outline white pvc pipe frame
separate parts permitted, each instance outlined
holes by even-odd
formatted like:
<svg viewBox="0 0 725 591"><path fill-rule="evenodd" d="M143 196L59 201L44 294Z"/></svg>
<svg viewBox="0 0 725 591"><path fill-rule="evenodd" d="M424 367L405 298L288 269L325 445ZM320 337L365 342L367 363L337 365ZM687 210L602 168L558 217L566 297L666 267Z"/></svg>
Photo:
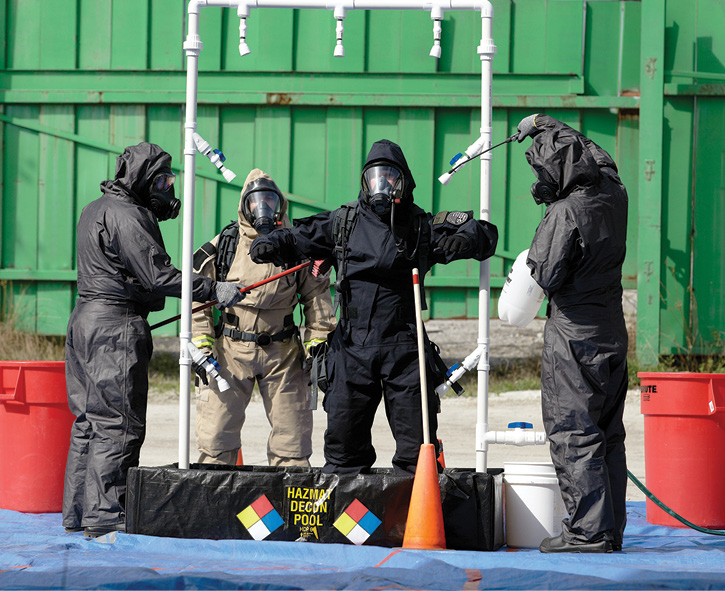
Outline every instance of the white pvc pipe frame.
<svg viewBox="0 0 725 591"><path fill-rule="evenodd" d="M247 18L252 8L319 9L335 11L335 16L344 15L346 10L430 10L432 19L441 20L446 10L473 10L482 12L482 40L477 49L482 65L481 88L481 145L484 150L492 146L492 62L497 50L492 38L493 7L488 0L343 0L338 2L321 0L190 0L188 4L188 35L183 45L187 58L187 74L184 155L184 177L180 359L179 468L189 468L190 396L190 358L187 347L191 339L192 277L196 147L192 138L196 128L198 77L198 58L203 46L199 34L199 12L201 8L210 7L236 8L238 16ZM476 352L481 353L478 364L477 417L475 440L476 471L486 472L488 416L490 273L489 260L480 263L479 290L479 327ZM491 189L491 165L492 153L481 155L480 196L480 220L490 220Z"/></svg>

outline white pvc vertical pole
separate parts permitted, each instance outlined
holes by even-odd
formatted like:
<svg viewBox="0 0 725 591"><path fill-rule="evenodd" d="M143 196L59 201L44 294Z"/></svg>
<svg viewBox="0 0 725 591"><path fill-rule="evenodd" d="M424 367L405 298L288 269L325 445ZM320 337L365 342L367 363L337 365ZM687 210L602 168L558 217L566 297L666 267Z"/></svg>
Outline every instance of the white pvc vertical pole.
<svg viewBox="0 0 725 591"><path fill-rule="evenodd" d="M486 434L488 430L488 405L489 349L490 271L489 259L480 263L479 294L479 323L478 346L482 352L477 369L478 375L476 440L476 471L485 472L487 468L487 447ZM481 7L482 27L481 43L477 50L480 56L482 68L481 89L481 134L484 139L482 147L486 149L492 146L492 63L496 50L492 37L493 6L487 2ZM491 151L481 156L480 201L480 219L489 221L491 214Z"/></svg>
<svg viewBox="0 0 725 591"><path fill-rule="evenodd" d="M412 271L416 320L419 367L423 426L423 444L427 445L430 444L428 396L424 341L424 332L422 318L422 300L420 290L420 285L419 270L415 267Z"/></svg>
<svg viewBox="0 0 725 591"><path fill-rule="evenodd" d="M184 190L183 203L182 281L181 304L180 355L179 359L180 371L179 422L179 468L185 469L189 467L190 413L190 370L191 360L187 348L191 338L192 281L193 269L193 250L196 148L193 139L193 134L196 129L198 70L198 58L203 46L199 36L199 8L197 2L190 2L188 10L188 34L183 47L186 52L187 62L186 109L184 129Z"/></svg>

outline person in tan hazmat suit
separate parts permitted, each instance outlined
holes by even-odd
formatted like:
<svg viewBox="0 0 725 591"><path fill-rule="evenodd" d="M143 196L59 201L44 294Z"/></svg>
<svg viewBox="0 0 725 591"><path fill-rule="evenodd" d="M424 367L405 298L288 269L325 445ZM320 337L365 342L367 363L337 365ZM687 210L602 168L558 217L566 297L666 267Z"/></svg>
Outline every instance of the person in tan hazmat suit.
<svg viewBox="0 0 725 591"><path fill-rule="evenodd" d="M203 368L194 367L198 374L196 393L196 434L201 463L236 464L241 444L241 431L255 383L259 388L271 429L267 445L267 455L270 466L309 466L313 423L307 373L304 369L298 327L294 324L293 311L299 300L303 308L305 327L304 347L306 352L325 340L336 324L331 302L329 273L315 278L308 267L249 291L242 305L224 310L215 328L210 308L192 316L192 342L207 355L214 355L221 368L220 374L232 387L221 393L216 381L207 379ZM253 238L279 227L291 227L287 212L287 201L270 176L259 168L249 173L241 193L238 222L234 222L212 240L199 248L194 255L194 272L216 280L222 275L226 281L243 280L247 286L279 273L283 270L273 263L255 264L248 255Z"/></svg>

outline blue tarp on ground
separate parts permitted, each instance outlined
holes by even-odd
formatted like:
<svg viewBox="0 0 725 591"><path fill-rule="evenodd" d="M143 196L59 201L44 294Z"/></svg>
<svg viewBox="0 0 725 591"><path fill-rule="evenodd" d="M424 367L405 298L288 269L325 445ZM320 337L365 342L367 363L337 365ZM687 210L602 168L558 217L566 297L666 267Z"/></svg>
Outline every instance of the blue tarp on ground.
<svg viewBox="0 0 725 591"><path fill-rule="evenodd" d="M630 502L623 552L603 555L570 554L544 555L535 550L509 550L505 546L497 552L417 551L350 545L232 540L211 541L117 534L93 540L84 538L81 533L64 534L59 514L32 515L0 509L0 589L420 589L725 589L725 537L703 534L690 530L651 525L645 521L645 502Z"/></svg>

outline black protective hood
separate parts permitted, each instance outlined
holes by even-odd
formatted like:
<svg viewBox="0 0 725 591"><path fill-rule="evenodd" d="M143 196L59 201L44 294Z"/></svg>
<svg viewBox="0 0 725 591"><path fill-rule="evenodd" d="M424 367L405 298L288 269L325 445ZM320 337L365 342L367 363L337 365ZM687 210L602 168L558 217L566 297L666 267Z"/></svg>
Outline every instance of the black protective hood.
<svg viewBox="0 0 725 591"><path fill-rule="evenodd" d="M367 156L364 169L373 163L386 162L394 165L402 171L404 179L404 196L400 208L409 208L413 202L413 191L416 185L402 150L398 144L386 139L382 139L373 144ZM368 210L369 208L364 198L363 191L361 190L358 197L359 203Z"/></svg>
<svg viewBox="0 0 725 591"><path fill-rule="evenodd" d="M105 193L118 193L130 195L138 204L144 207L149 207L151 181L161 171L171 172L171 165L172 157L157 145L143 142L136 145L127 147L117 159L116 164L115 179L101 182L101 190Z"/></svg>
<svg viewBox="0 0 725 591"><path fill-rule="evenodd" d="M585 190L598 186L601 178L599 160L603 160L600 164L612 167L616 173L616 167L608 154L599 148L580 133L567 125L545 115L539 115L536 120L537 126L543 126L543 131L534 137L532 144L526 151L526 158L538 180L555 185L558 189L560 199L565 197L578 188Z"/></svg>

